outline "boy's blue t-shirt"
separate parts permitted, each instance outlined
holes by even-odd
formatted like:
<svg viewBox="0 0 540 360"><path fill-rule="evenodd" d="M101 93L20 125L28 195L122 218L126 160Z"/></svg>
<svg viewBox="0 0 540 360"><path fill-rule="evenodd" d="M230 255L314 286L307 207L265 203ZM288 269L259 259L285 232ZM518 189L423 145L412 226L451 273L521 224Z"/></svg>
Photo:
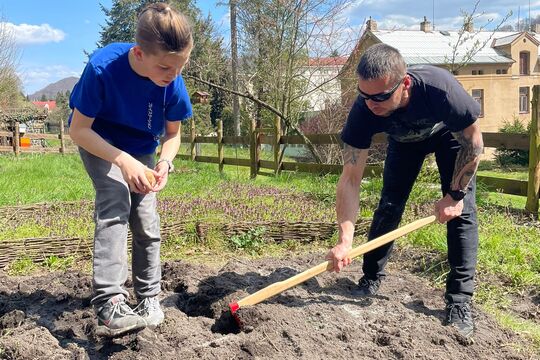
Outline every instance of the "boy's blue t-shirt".
<svg viewBox="0 0 540 360"><path fill-rule="evenodd" d="M148 78L140 76L131 68L128 58L129 50L136 44L128 43L113 43L93 53L70 97L70 109L76 108L84 115L95 119L92 126L93 130L114 146L132 155L142 155L155 152L160 136L164 133L165 121L183 121L192 116L192 109L189 96L182 77L178 76L175 80L166 87L161 87L155 84Z"/></svg>

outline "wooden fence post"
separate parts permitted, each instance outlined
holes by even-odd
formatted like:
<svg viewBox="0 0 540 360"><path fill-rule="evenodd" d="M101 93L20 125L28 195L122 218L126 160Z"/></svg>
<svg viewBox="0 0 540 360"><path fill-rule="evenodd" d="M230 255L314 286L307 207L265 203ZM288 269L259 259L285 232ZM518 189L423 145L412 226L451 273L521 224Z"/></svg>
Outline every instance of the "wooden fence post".
<svg viewBox="0 0 540 360"><path fill-rule="evenodd" d="M527 195L526 210L537 215L538 217L540 189L540 127L538 123L539 110L540 85L535 85L533 88L532 111L530 130L529 170L528 187Z"/></svg>
<svg viewBox="0 0 540 360"><path fill-rule="evenodd" d="M190 119L190 144L191 160L194 161L195 161L196 155L196 151L195 147L196 145L195 140L196 136L195 129L195 124L194 117L193 117L191 118Z"/></svg>
<svg viewBox="0 0 540 360"><path fill-rule="evenodd" d="M281 156L281 118L277 116L276 115L275 122L275 126L274 149L274 162L275 166L274 171L275 175L278 175L281 171L281 164L280 160Z"/></svg>
<svg viewBox="0 0 540 360"><path fill-rule="evenodd" d="M218 119L217 122L218 127L217 132L218 155L218 162L219 172L223 174L224 162L224 157L223 136L223 121L220 119Z"/></svg>
<svg viewBox="0 0 540 360"><path fill-rule="evenodd" d="M59 122L60 128L60 132L59 136L60 142L60 148L59 150L62 155L66 154L65 153L65 144L64 127L64 123L63 119L60 119L60 124Z"/></svg>
<svg viewBox="0 0 540 360"><path fill-rule="evenodd" d="M258 149L258 131L256 127L257 123L256 119L252 119L250 126L250 160L251 164L250 169L250 176L252 179L256 178L258 171L259 166Z"/></svg>
<svg viewBox="0 0 540 360"><path fill-rule="evenodd" d="M13 147L15 155L15 156L19 156L20 150L20 145L19 122L14 122L13 137Z"/></svg>

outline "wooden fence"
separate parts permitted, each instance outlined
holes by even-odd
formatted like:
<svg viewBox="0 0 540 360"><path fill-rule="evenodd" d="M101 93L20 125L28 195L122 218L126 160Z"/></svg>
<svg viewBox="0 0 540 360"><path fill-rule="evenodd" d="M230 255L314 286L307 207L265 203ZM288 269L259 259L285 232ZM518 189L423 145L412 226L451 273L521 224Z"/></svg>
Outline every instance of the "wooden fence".
<svg viewBox="0 0 540 360"><path fill-rule="evenodd" d="M220 223L205 223L179 220L175 222L162 224L161 230L162 241L166 244L169 239L179 236L189 234L196 236L197 242L204 243L209 238L208 234L214 234L219 233L221 237L226 238L246 233L251 229L264 228L263 238L278 243L286 241L293 241L297 243L304 243L328 239L338 230L337 223L323 222L288 222L280 221ZM81 257L90 257L92 253L92 238L72 237L66 238L58 236L52 237L18 239L7 241L0 241L0 269L15 260L24 257L41 262L52 256L64 257L68 256ZM365 236L370 223L369 219L359 217L355 227L355 236ZM0 215L0 222L3 221L2 217L20 211L25 212L25 207L12 207ZM128 248L131 249L131 232L128 232ZM194 225L195 231L187 230Z"/></svg>
<svg viewBox="0 0 540 360"><path fill-rule="evenodd" d="M281 135L280 122L278 118L272 128L256 128L255 120L251 123L249 136L224 136L222 121L218 122L217 136L197 136L193 118L190 120L190 136L182 136L182 143L190 143L190 155L180 154L179 158L188 160L218 164L219 171L223 171L224 165L232 165L250 167L253 178L259 175L274 175L284 171L294 171L321 174L327 173L340 174L342 170L342 165L294 162L280 161L281 157L282 145L305 144L304 138L297 135ZM483 133L485 147L521 150L529 150L529 177L527 181L478 175L477 180L486 186L489 191L499 192L527 197L526 210L532 213L538 214L539 204L540 178L540 128L538 123L540 88L540 84L533 87L532 111L530 135L501 133ZM13 131L0 131L0 137L7 137L12 138L12 146L0 146L0 152L13 152L17 155L22 152L58 152L62 154L77 151L75 146L66 146L67 141L71 142L69 136L64 133L64 126L61 122L59 134L40 134L26 133L25 137L32 139L53 140L60 139L60 148L31 146L26 148L20 146L19 124L15 123ZM246 145L250 147L250 159L229 158L224 156L224 145ZM317 134L306 136L313 145L326 145L330 144L341 145L339 134ZM205 156L197 155L196 146L202 143L217 144L217 156ZM260 159L261 144L273 145L273 161L264 160ZM379 176L382 172L382 167L378 165L367 165L364 176ZM379 134L372 139L374 144L386 143L386 136Z"/></svg>
<svg viewBox="0 0 540 360"><path fill-rule="evenodd" d="M60 130L58 134L44 133L24 133L24 137L33 140L59 140L60 144L59 147L53 147L34 145L27 147L20 146L20 141L22 134L20 131L20 127L19 122L14 122L13 131L0 131L0 137L2 137L11 139L11 146L0 145L0 152L8 152L13 153L17 156L21 153L33 153L37 152L42 153L61 153L61 154L74 152L78 151L76 147L71 145L71 140L68 134L65 134L64 129L64 125L62 122L59 127Z"/></svg>
<svg viewBox="0 0 540 360"><path fill-rule="evenodd" d="M177 157L182 159L217 164L220 172L225 165L231 165L251 167L251 176L277 174L282 171L294 171L321 174L327 173L340 174L342 170L342 165L278 161L281 157L281 145L288 144L306 144L302 136L292 135L281 135L280 121L276 120L273 128L255 128L255 122L252 122L249 136L223 136L223 129L222 122L218 120L218 127L217 136L197 136L193 119L190 122L190 136L182 136L182 143L190 143L190 154L182 154ZM505 193L527 197L526 210L538 215L539 203L540 177L540 131L538 121L540 85L535 85L533 91L531 130L529 135L523 134L493 133L487 132L483 133L484 146L490 148L504 148L514 150L529 150L529 180L527 181L478 175L477 180L485 185L489 191ZM223 146L236 144L248 145L250 149L250 159L241 159L224 157ZM306 135L310 142L315 145L341 144L339 134ZM205 156L197 155L196 145L202 143L217 144L217 156ZM268 144L274 147L273 161L261 160L260 155L261 144ZM379 176L382 172L382 165L367 165L364 176ZM372 139L374 144L386 143L386 136L379 134ZM269 172L261 171L261 169L271 170Z"/></svg>

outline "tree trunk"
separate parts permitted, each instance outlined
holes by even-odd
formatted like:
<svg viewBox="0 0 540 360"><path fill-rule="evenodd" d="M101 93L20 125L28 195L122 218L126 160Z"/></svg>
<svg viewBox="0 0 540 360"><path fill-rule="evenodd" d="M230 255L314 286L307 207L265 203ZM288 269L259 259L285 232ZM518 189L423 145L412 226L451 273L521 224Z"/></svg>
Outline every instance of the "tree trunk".
<svg viewBox="0 0 540 360"><path fill-rule="evenodd" d="M236 18L237 4L237 0L230 0L230 15L231 37L231 53L232 89L238 93L238 51L237 46L238 42L237 37L237 25ZM239 97L233 94L233 120L235 135L240 136L241 131L240 122L240 118Z"/></svg>

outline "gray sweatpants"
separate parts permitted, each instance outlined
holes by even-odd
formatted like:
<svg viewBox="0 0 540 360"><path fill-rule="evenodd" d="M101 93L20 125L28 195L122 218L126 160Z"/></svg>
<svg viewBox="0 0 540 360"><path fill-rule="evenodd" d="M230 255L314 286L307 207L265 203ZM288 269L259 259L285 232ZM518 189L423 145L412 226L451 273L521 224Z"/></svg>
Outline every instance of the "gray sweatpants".
<svg viewBox="0 0 540 360"><path fill-rule="evenodd" d="M94 219L95 223L93 269L93 278L94 296L91 302L96 308L100 306L113 296L121 294L127 297L128 293L123 287L128 275L127 248L128 224L132 233L132 278L136 296L140 298L155 296L161 291L160 283L161 277L160 254L160 222L156 207L156 192L144 195L130 192L119 167L90 153L83 149L79 148L82 161L93 183L96 193ZM135 158L150 168L154 167L155 160L154 153Z"/></svg>

